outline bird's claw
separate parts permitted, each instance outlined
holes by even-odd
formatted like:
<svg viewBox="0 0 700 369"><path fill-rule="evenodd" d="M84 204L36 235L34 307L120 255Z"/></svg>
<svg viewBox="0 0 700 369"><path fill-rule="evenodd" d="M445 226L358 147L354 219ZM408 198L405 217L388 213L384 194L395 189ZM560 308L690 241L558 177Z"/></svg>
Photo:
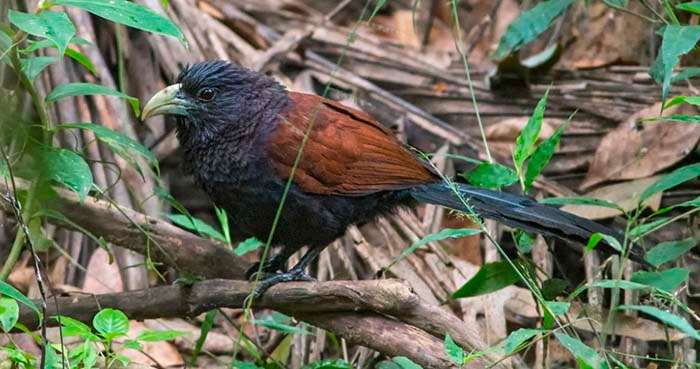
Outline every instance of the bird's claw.
<svg viewBox="0 0 700 369"><path fill-rule="evenodd" d="M315 279L304 272L303 269L294 269L283 273L268 275L263 279L259 281L253 293L253 297L256 299L263 295L269 288L277 284L295 281L317 281Z"/></svg>

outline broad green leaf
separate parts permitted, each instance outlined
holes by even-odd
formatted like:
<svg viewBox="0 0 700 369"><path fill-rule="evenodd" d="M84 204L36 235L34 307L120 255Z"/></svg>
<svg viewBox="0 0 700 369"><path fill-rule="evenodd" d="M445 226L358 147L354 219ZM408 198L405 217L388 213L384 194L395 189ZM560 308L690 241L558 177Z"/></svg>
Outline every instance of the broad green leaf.
<svg viewBox="0 0 700 369"><path fill-rule="evenodd" d="M257 325L261 326L284 333L291 334L298 334L307 335L311 333L302 326L296 326L290 325L292 322L292 318L285 315L277 312L273 312L262 319L256 319L253 323Z"/></svg>
<svg viewBox="0 0 700 369"><path fill-rule="evenodd" d="M698 238L687 238L687 239L676 241L669 241L660 243L645 253L644 259L656 268L663 264L674 260L690 250L697 245L700 239Z"/></svg>
<svg viewBox="0 0 700 369"><path fill-rule="evenodd" d="M570 303L569 302L559 301L545 301L545 304L549 310L550 311L556 316L564 315L568 312L570 307Z"/></svg>
<svg viewBox="0 0 700 369"><path fill-rule="evenodd" d="M124 0L51 0L51 4L76 7L116 23L123 24L130 27L154 33L173 37L178 39L183 45L187 44L184 36L178 27L169 19L157 13L150 9L130 1Z"/></svg>
<svg viewBox="0 0 700 369"><path fill-rule="evenodd" d="M98 74L97 73L93 63L88 57L79 51L72 48L67 48L65 51L65 55L76 61L84 67L94 75Z"/></svg>
<svg viewBox="0 0 700 369"><path fill-rule="evenodd" d="M534 181L541 173L550 161L560 141L561 136L568 123L558 128L553 135L540 144L530 158L528 162L524 182L525 190L529 189Z"/></svg>
<svg viewBox="0 0 700 369"><path fill-rule="evenodd" d="M186 332L171 330L160 330L162 331L154 330L143 330L136 336L135 340L139 341L148 342L167 341L172 340L179 337L185 336Z"/></svg>
<svg viewBox="0 0 700 369"><path fill-rule="evenodd" d="M128 333L129 327L129 322L127 316L122 312L116 309L106 308L97 313L93 319L93 326L102 336L109 340L113 340L114 338L124 336Z"/></svg>
<svg viewBox="0 0 700 369"><path fill-rule="evenodd" d="M122 346L122 347L139 351L143 350L143 346L139 341L131 339L127 339L123 341Z"/></svg>
<svg viewBox="0 0 700 369"><path fill-rule="evenodd" d="M253 362L244 362L236 360L234 360L231 364L232 369L264 369L257 365Z"/></svg>
<svg viewBox="0 0 700 369"><path fill-rule="evenodd" d="M508 186L518 181L518 178L516 172L510 168L497 163L492 163L484 162L465 175L466 179L474 186L485 188L500 188L504 186Z"/></svg>
<svg viewBox="0 0 700 369"><path fill-rule="evenodd" d="M693 2L681 3L676 5L676 9L677 9L689 12L696 14L700 14L700 2L698 1L691 1Z"/></svg>
<svg viewBox="0 0 700 369"><path fill-rule="evenodd" d="M19 316L19 307L17 301L11 298L5 297L0 297L0 327L4 332L9 333L12 328L14 327L18 320Z"/></svg>
<svg viewBox="0 0 700 369"><path fill-rule="evenodd" d="M426 236L421 239L412 245L403 250L391 263L387 268L387 270L404 258L414 252L419 248L429 243L451 238L455 239L475 235L481 233L480 229L463 228L459 229L445 228L438 232Z"/></svg>
<svg viewBox="0 0 700 369"><path fill-rule="evenodd" d="M48 66L55 62L57 59L51 56L39 56L35 57L25 58L20 59L22 71L27 78L32 81Z"/></svg>
<svg viewBox="0 0 700 369"><path fill-rule="evenodd" d="M569 283L566 280L558 278L552 278L544 281L542 284L541 292L544 299L547 300L552 300L559 296L563 294L565 290L569 287Z"/></svg>
<svg viewBox="0 0 700 369"><path fill-rule="evenodd" d="M700 335L686 319L673 314L651 306L637 305L621 305L616 308L616 310L629 310L638 311L652 316L666 324L679 330L685 333L689 336L697 340L700 340Z"/></svg>
<svg viewBox="0 0 700 369"><path fill-rule="evenodd" d="M508 336L504 342L504 350L506 355L509 355L519 351L523 348L525 343L542 332L543 331L539 329L535 329L521 328L514 331Z"/></svg>
<svg viewBox="0 0 700 369"><path fill-rule="evenodd" d="M453 298L460 298L476 296L496 291L513 284L519 281L520 277L507 261L499 261L485 264L480 268L478 272L452 295Z"/></svg>
<svg viewBox="0 0 700 369"><path fill-rule="evenodd" d="M18 28L27 33L35 36L45 38L53 42L59 50L59 56L63 55L68 44L75 35L76 30L73 24L65 13L61 12L43 11L38 14L33 14L21 12L10 9L8 15L10 22Z"/></svg>
<svg viewBox="0 0 700 369"><path fill-rule="evenodd" d="M597 232L592 234L587 244L586 249L587 251L591 251L598 245L601 240L604 240L606 244L607 244L616 250L622 253L622 246L616 238L609 235Z"/></svg>
<svg viewBox="0 0 700 369"><path fill-rule="evenodd" d="M121 157L134 167L139 168L138 163L131 153L136 153L147 161L150 166L157 167L158 163L154 154L148 149L139 143L123 134L112 130L104 126L92 123L65 123L56 127L63 129L69 128L84 129L92 131L98 139L110 147L112 151Z"/></svg>
<svg viewBox="0 0 700 369"><path fill-rule="evenodd" d="M391 359L397 364L398 364L401 369L422 369L422 367L414 362L408 358L403 356L398 356Z"/></svg>
<svg viewBox="0 0 700 369"><path fill-rule="evenodd" d="M14 299L23 304L32 310L41 318L42 315L36 304L29 299L11 285L4 281L0 279L0 294Z"/></svg>
<svg viewBox="0 0 700 369"><path fill-rule="evenodd" d="M69 83L56 86L46 97L46 102L53 102L63 98L75 96L102 95L112 96L125 99L129 102L136 116L140 116L140 103L138 99L118 91L106 86L95 84L78 82L76 83Z"/></svg>
<svg viewBox="0 0 700 369"><path fill-rule="evenodd" d="M578 339L568 335L559 331L554 331L554 335L562 345L564 347L579 361L584 363L591 368L610 369L606 361L602 359L594 349L586 345Z"/></svg>
<svg viewBox="0 0 700 369"><path fill-rule="evenodd" d="M346 361L341 359L325 359L327 360L322 360L310 363L304 366L302 369L353 369L352 365Z"/></svg>
<svg viewBox="0 0 700 369"><path fill-rule="evenodd" d="M168 217L173 223L177 225L192 231L198 232L200 235L207 236L214 239L225 242L225 237L219 232L211 226L205 222L197 218L181 214L169 214Z"/></svg>
<svg viewBox="0 0 700 369"><path fill-rule="evenodd" d="M688 270L684 268L672 268L667 270L655 272L641 271L635 271L630 279L633 282L649 285L671 293L677 289L683 282L687 281L689 274Z"/></svg>
<svg viewBox="0 0 700 369"><path fill-rule="evenodd" d="M259 249L265 245L255 237L251 237L239 243L234 250L234 252L237 256L241 256L250 252Z"/></svg>
<svg viewBox="0 0 700 369"><path fill-rule="evenodd" d="M583 205L603 207L607 208L614 209L624 212L618 205L607 200L588 197L580 196L574 197L555 197L545 198L538 201L543 204L554 205Z"/></svg>
<svg viewBox="0 0 700 369"><path fill-rule="evenodd" d="M700 163L695 164L691 164L675 170L669 174L665 175L655 183L644 190L639 199L642 201L650 197L656 193L679 185L700 176ZM697 31L700 33L700 26Z"/></svg>
<svg viewBox="0 0 700 369"><path fill-rule="evenodd" d="M663 32L661 48L654 64L651 69L650 74L656 82L662 84L662 100L666 100L670 89L673 68L678 64L679 57L689 52L700 39L700 26L666 25Z"/></svg>
<svg viewBox="0 0 700 369"><path fill-rule="evenodd" d="M534 241L534 237L526 232L522 231L523 230L515 229L514 239L517 247L519 251L526 254L531 252L533 245Z"/></svg>
<svg viewBox="0 0 700 369"><path fill-rule="evenodd" d="M460 366L464 364L465 354L464 350L455 342L449 334L446 334L444 341L444 348L445 352L448 356L456 365Z"/></svg>
<svg viewBox="0 0 700 369"><path fill-rule="evenodd" d="M547 90L536 106L531 116L525 126L520 133L516 140L516 145L513 154L513 161L518 172L522 174L523 165L528 158L534 153L536 149L535 145L540 133L549 90Z"/></svg>
<svg viewBox="0 0 700 369"><path fill-rule="evenodd" d="M551 25L553 20L564 12L573 2L573 0L550 0L541 2L529 10L522 12L518 18L510 24L501 38L497 49L494 54L494 59L500 61L526 44L534 40Z"/></svg>
<svg viewBox="0 0 700 369"><path fill-rule="evenodd" d="M82 203L89 192L93 184L93 178L90 168L83 158L83 157L72 151L64 149L52 148L42 148L37 151L37 158L41 167L41 175L45 178L53 180L66 186L76 192Z"/></svg>
<svg viewBox="0 0 700 369"><path fill-rule="evenodd" d="M200 334L195 344L190 360L190 367L196 367L197 359L202 349L208 335L214 324L214 320L218 310L214 309L207 312L203 321L200 327Z"/></svg>

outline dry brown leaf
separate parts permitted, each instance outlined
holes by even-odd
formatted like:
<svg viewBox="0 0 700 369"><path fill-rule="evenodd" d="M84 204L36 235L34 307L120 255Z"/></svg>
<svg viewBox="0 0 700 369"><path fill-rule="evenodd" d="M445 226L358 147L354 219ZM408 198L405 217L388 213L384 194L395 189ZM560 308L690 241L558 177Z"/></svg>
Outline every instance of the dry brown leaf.
<svg viewBox="0 0 700 369"><path fill-rule="evenodd" d="M649 40L648 23L634 15L620 12L608 6L602 2L597 2L589 5L577 7L573 17L574 21L566 23L573 25L572 36L575 40L572 45L563 52L560 65L568 69L582 69L599 67L618 62L640 64L640 51ZM628 5L632 11L643 11L642 7L638 2L633 2Z"/></svg>
<svg viewBox="0 0 700 369"><path fill-rule="evenodd" d="M109 254L103 249L98 247L92 255L88 264L85 281L83 287L83 292L96 294L120 292L124 291L124 287L119 268L116 262L109 264Z"/></svg>
<svg viewBox="0 0 700 369"><path fill-rule="evenodd" d="M660 102L634 114L605 136L598 147L585 179L580 187L586 189L592 186L606 181L642 178L650 176L678 162L690 153L700 138L700 125L667 122L649 123L638 123L639 119L657 116L660 110ZM694 109L686 107L682 109L667 109L664 114L696 114Z"/></svg>
<svg viewBox="0 0 700 369"><path fill-rule="evenodd" d="M408 9L396 10L391 16L375 16L372 22L369 26L370 32L399 44L415 48L421 48L421 41L419 36L414 27L414 15L412 11ZM438 19L434 19L427 45L429 49L444 51L454 51L454 46L453 37L448 27Z"/></svg>
<svg viewBox="0 0 700 369"><path fill-rule="evenodd" d="M487 127L485 132L487 140L489 144L489 148L500 157L510 157L514 149L516 139L528 121L529 117L516 117L503 120ZM555 127L559 125L559 120L543 119L540 137L542 139L549 138L555 131Z"/></svg>
<svg viewBox="0 0 700 369"><path fill-rule="evenodd" d="M582 196L606 200L616 204L626 211L635 209L639 200L639 195L649 186L658 180L659 176L656 176L605 186L585 194ZM619 210L597 206L581 205L565 205L561 209L588 219L602 219L616 216L623 213ZM661 202L662 193L658 192L643 202L643 205L654 210L658 210Z"/></svg>

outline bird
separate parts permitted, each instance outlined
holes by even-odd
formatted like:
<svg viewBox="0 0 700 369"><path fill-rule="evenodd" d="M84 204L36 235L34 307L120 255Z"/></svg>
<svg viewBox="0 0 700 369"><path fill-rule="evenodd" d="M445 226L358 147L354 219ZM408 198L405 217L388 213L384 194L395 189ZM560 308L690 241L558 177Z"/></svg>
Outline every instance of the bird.
<svg viewBox="0 0 700 369"><path fill-rule="evenodd" d="M174 84L156 93L143 108L142 120L159 115L174 115L176 134L182 148L184 169L217 205L230 213L232 232L267 240L279 250L272 258L257 265L263 273L255 291L257 297L270 287L281 282L314 280L305 272L306 267L330 243L344 234L349 225L371 221L379 216L420 203L434 204L460 211L472 211L482 217L492 219L511 227L585 245L593 234L601 233L622 241L623 235L619 231L518 194L485 189L448 181L414 150L398 140L392 132L366 113L321 96L288 90L273 78L227 61L211 60L197 63L183 69ZM284 269L288 258L306 245L307 251L291 269ZM636 249L631 252L631 258L638 261L642 258ZM246 275L251 279L258 267L252 267Z"/></svg>

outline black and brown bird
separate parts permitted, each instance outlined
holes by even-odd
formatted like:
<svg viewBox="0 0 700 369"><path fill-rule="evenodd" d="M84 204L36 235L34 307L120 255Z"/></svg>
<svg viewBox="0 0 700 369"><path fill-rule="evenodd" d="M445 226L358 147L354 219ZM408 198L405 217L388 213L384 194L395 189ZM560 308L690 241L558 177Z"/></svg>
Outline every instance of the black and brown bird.
<svg viewBox="0 0 700 369"><path fill-rule="evenodd" d="M277 282L310 279L303 270L328 244L343 234L349 225L370 220L400 207L421 203L431 203L463 211L467 210L462 199L466 199L476 213L510 226L573 242L586 243L592 234L598 232L620 238L620 233L600 224L518 195L477 188L463 184L448 185L428 163L419 158L373 118L362 112L316 95L289 91L273 79L225 61L205 61L183 70L176 83L157 93L144 107L143 120L162 113L176 116L177 136L184 151L184 162L196 181L219 207L223 207L230 214L234 231L266 241L271 231L289 177L293 173L291 184L272 238L272 244L279 247L279 252L264 265L263 271L269 275L260 283L259 293ZM310 249L293 268L280 274L288 258L305 245ZM296 160L303 143L302 155Z"/></svg>

